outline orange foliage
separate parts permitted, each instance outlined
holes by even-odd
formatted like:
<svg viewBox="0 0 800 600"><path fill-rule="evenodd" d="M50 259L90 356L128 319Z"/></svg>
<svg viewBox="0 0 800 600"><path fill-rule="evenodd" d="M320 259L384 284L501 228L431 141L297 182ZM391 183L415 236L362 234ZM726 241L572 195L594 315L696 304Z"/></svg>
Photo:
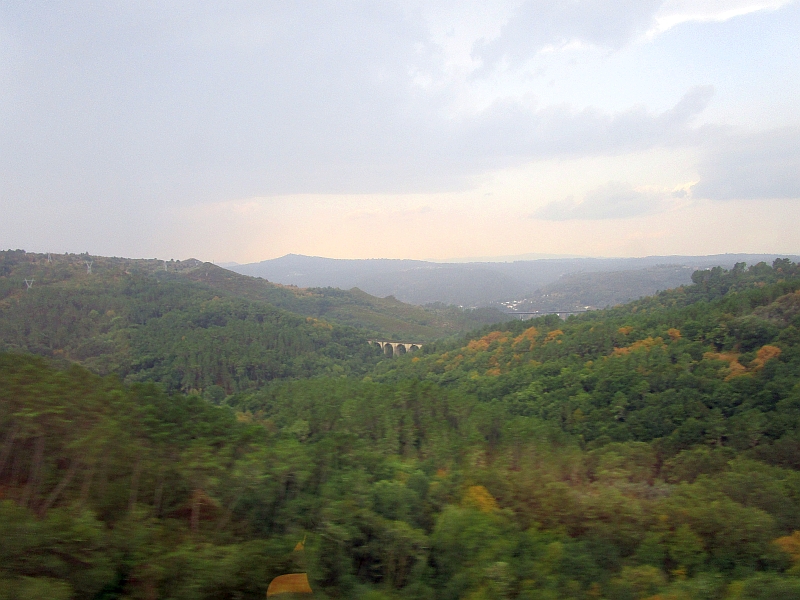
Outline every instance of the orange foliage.
<svg viewBox="0 0 800 600"><path fill-rule="evenodd" d="M466 347L470 350L479 351L486 350L493 342L498 341L503 344L508 339L503 332L498 331L494 331L479 339L470 341Z"/></svg>
<svg viewBox="0 0 800 600"><path fill-rule="evenodd" d="M660 336L656 338L648 337L642 340L639 340L627 347L619 348L615 348L613 352L614 356L625 355L633 351L641 349L648 351L654 347L663 345L663 340Z"/></svg>
<svg viewBox="0 0 800 600"><path fill-rule="evenodd" d="M668 336L674 341L678 340L682 337L681 334L680 330L675 328L670 328L667 332Z"/></svg>
<svg viewBox="0 0 800 600"><path fill-rule="evenodd" d="M312 594L313 592L309 584L308 578L306 573L295 573L293 574L288 574L276 577L270 584L267 591L267 597L286 593L303 594Z"/></svg>
<svg viewBox="0 0 800 600"><path fill-rule="evenodd" d="M549 332L546 337L545 342L546 343L556 340L559 336L563 335L563 331L559 329L557 329Z"/></svg>
<svg viewBox="0 0 800 600"><path fill-rule="evenodd" d="M464 499L466 505L478 508L480 511L488 513L497 510L498 506L496 500L484 486L481 485L469 486Z"/></svg>
<svg viewBox="0 0 800 600"><path fill-rule="evenodd" d="M618 332L623 335L627 335L629 334L633 331L633 327L629 326L623 326L618 329Z"/></svg>
<svg viewBox="0 0 800 600"><path fill-rule="evenodd" d="M734 352L728 353L714 353L708 352L704 354L704 358L714 360L720 360L728 362L730 371L725 379L726 381L738 376L747 375L751 372L760 370L770 360L777 357L781 354L781 348L770 345L765 345L757 351L757 357L750 363L751 369L749 370L738 361L739 354Z"/></svg>
<svg viewBox="0 0 800 600"><path fill-rule="evenodd" d="M513 344L517 345L524 341L529 341L531 348L535 341L535 339L538 335L538 331L535 327L531 327L527 329L513 340Z"/></svg>
<svg viewBox="0 0 800 600"><path fill-rule="evenodd" d="M781 353L781 349L778 347L770 345L765 345L757 351L757 358L753 360L751 364L754 370L761 369L770 359L777 358Z"/></svg>
<svg viewBox="0 0 800 600"><path fill-rule="evenodd" d="M486 370L486 375L489 376L498 376L502 373L499 367L495 367L490 369Z"/></svg>
<svg viewBox="0 0 800 600"><path fill-rule="evenodd" d="M725 379L726 381L738 376L745 375L747 374L747 369L738 361L739 353L717 353L707 352L703 354L705 359L714 360L718 360L728 362L729 366L729 373Z"/></svg>

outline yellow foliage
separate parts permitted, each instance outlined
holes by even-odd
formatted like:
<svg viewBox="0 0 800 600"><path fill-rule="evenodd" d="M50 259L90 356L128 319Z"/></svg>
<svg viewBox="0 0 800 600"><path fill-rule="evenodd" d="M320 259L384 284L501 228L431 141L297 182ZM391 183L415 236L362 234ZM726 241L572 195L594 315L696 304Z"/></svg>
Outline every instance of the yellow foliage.
<svg viewBox="0 0 800 600"><path fill-rule="evenodd" d="M309 584L308 578L306 573L295 573L275 577L269 585L267 592L267 597L276 595L289 593L300 594L312 594L313 592Z"/></svg>
<svg viewBox="0 0 800 600"><path fill-rule="evenodd" d="M563 335L563 331L559 329L557 329L549 332L546 337L545 342L546 343L556 340L559 336Z"/></svg>
<svg viewBox="0 0 800 600"><path fill-rule="evenodd" d="M705 359L726 361L729 365L729 373L725 379L726 381L735 377L749 374L748 369L739 362L739 354L734 352L724 353L716 353L708 352L703 355ZM751 371L756 371L762 368L770 360L777 357L781 354L781 349L775 346L765 345L757 351L757 357L750 363L751 367Z"/></svg>
<svg viewBox="0 0 800 600"><path fill-rule="evenodd" d="M770 345L765 345L757 351L757 358L752 361L751 364L754 370L757 370L763 368L767 361L778 357L781 353L781 349L778 347Z"/></svg>
<svg viewBox="0 0 800 600"><path fill-rule="evenodd" d="M678 340L682 337L681 334L680 330L675 328L670 328L667 332L668 336L674 341Z"/></svg>
<svg viewBox="0 0 800 600"><path fill-rule="evenodd" d="M517 345L524 341L528 341L530 346L532 347L538 334L538 330L534 327L531 327L527 329L513 340L513 344Z"/></svg>
<svg viewBox="0 0 800 600"><path fill-rule="evenodd" d="M419 357L413 357L411 362L414 363L419 362Z"/></svg>
<svg viewBox="0 0 800 600"><path fill-rule="evenodd" d="M306 320L308 323L312 324L313 327L331 330L334 329L332 325L324 321L311 317L307 317Z"/></svg>
<svg viewBox="0 0 800 600"><path fill-rule="evenodd" d="M467 345L467 349L475 351L482 351L487 349L495 341L502 343L508 340L504 333L499 331L494 331L479 339L470 341Z"/></svg>
<svg viewBox="0 0 800 600"><path fill-rule="evenodd" d="M773 542L782 550L791 556L793 563L800 564L800 531L794 531L791 535L778 538Z"/></svg>
<svg viewBox="0 0 800 600"><path fill-rule="evenodd" d="M487 513L492 512L498 509L498 506L495 499L485 487L481 485L477 485L468 487L464 500L466 505L477 508L481 511Z"/></svg>
<svg viewBox="0 0 800 600"><path fill-rule="evenodd" d="M663 345L663 340L660 336L656 338L648 337L644 339L636 341L627 347L619 348L615 348L612 354L617 356L628 354L633 351L643 349L647 351L651 350L654 347Z"/></svg>
<svg viewBox="0 0 800 600"><path fill-rule="evenodd" d="M236 412L235 417L238 423L253 423L253 414L249 411L245 412Z"/></svg>
<svg viewBox="0 0 800 600"><path fill-rule="evenodd" d="M738 360L739 354L734 352L728 353L717 353L707 352L703 354L705 359L714 360L718 360L728 362L729 366L729 373L725 379L726 381L738 376L745 375L747 374L747 370Z"/></svg>
<svg viewBox="0 0 800 600"><path fill-rule="evenodd" d="M498 376L502 373L499 367L494 367L492 368L487 370L486 373L487 376Z"/></svg>
<svg viewBox="0 0 800 600"><path fill-rule="evenodd" d="M456 368L463 362L464 358L463 354L460 354L453 358L451 362L445 366L445 371L450 371Z"/></svg>
<svg viewBox="0 0 800 600"><path fill-rule="evenodd" d="M629 334L633 331L633 327L629 326L623 326L618 329L618 332L623 335L627 335Z"/></svg>

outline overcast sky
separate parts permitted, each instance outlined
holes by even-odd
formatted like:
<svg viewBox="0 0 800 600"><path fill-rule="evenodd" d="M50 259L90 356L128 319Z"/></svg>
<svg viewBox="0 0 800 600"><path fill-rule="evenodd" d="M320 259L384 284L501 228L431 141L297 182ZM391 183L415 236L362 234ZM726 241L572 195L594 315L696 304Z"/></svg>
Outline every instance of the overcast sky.
<svg viewBox="0 0 800 600"><path fill-rule="evenodd" d="M295 253L347 258L389 257L438 259L535 253L605 256L739 252L800 253L800 1L785 0L593 0L302 2L45 2L0 2L0 248L109 255L249 262Z"/></svg>

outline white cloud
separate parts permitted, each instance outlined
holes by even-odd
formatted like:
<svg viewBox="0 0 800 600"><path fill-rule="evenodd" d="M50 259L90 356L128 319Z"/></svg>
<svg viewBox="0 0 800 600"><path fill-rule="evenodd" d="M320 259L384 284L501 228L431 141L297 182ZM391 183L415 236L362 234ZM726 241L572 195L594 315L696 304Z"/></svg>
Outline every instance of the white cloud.
<svg viewBox="0 0 800 600"><path fill-rule="evenodd" d="M528 0L520 5L502 29L500 35L490 40L480 40L475 45L474 54L484 62L483 71L487 72L504 61L516 66L544 49L564 47L568 44L578 42L605 48L618 48L648 31L663 0L579 0L568 2L556 0Z"/></svg>
<svg viewBox="0 0 800 600"><path fill-rule="evenodd" d="M637 40L650 39L678 25L689 22L720 22L760 11L781 9L797 0L574 0L566 2L558 0L526 0L517 7L497 34L476 40L473 49L473 57L483 62L478 72L485 75L501 65L516 67L543 51L574 49L586 46L607 50L617 50Z"/></svg>
<svg viewBox="0 0 800 600"><path fill-rule="evenodd" d="M678 25L688 22L722 22L737 17L765 10L777 10L797 0L666 0L654 17L654 27L647 33L651 36L664 32Z"/></svg>

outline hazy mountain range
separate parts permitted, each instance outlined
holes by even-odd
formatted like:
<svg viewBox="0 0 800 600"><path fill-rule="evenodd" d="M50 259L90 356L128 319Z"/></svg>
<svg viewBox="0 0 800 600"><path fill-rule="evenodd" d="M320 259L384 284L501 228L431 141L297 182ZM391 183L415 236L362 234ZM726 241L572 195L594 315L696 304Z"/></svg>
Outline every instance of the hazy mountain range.
<svg viewBox="0 0 800 600"><path fill-rule="evenodd" d="M372 295L382 297L393 296L399 300L414 304L440 302L465 306L486 306L504 303L519 310L565 310L588 305L601 308L688 283L694 270L720 266L729 268L738 262L753 264L763 261L769 263L783 254L728 254L704 256L653 256L641 258L563 258L493 262L443 263L416 260L380 259L336 259L290 254L279 258L243 265L228 265L229 269L242 274L261 277L276 283L301 287L334 287L344 289L358 288Z"/></svg>

